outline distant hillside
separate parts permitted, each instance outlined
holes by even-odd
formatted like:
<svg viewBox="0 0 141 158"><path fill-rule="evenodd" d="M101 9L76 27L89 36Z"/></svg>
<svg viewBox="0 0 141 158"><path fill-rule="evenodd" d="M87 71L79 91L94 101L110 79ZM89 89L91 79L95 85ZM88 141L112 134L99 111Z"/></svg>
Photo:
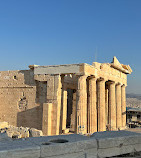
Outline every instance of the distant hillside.
<svg viewBox="0 0 141 158"><path fill-rule="evenodd" d="M140 108L141 108L141 95L139 94L126 94L127 102L127 107Z"/></svg>
<svg viewBox="0 0 141 158"><path fill-rule="evenodd" d="M130 93L132 94L126 94L126 97L129 98L136 98L140 100L141 100L141 94L136 94Z"/></svg>

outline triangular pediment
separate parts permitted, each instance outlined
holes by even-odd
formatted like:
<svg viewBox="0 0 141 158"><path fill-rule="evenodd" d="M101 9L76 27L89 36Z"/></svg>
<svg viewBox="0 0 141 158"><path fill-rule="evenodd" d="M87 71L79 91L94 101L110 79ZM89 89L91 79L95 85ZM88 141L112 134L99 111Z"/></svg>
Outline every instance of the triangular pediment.
<svg viewBox="0 0 141 158"><path fill-rule="evenodd" d="M112 63L116 66L121 67L122 67L122 66L116 57L114 55L113 62Z"/></svg>
<svg viewBox="0 0 141 158"><path fill-rule="evenodd" d="M121 64L115 56L114 56L113 60L111 64L112 67L116 68L121 71L125 73L127 73L127 74L132 72L132 70L129 65L125 65Z"/></svg>

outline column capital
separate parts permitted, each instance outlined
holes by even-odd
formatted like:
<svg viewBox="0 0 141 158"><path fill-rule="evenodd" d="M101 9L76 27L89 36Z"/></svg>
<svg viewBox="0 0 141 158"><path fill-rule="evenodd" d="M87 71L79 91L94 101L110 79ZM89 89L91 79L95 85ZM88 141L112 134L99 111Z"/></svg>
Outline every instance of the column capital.
<svg viewBox="0 0 141 158"><path fill-rule="evenodd" d="M126 85L124 84L122 85L121 86L121 87L125 87L126 89Z"/></svg>
<svg viewBox="0 0 141 158"><path fill-rule="evenodd" d="M60 74L61 77L65 77L65 74Z"/></svg>
<svg viewBox="0 0 141 158"><path fill-rule="evenodd" d="M119 82L118 83L117 81L116 86L121 86L123 84Z"/></svg>
<svg viewBox="0 0 141 158"><path fill-rule="evenodd" d="M97 79L95 75L90 75L92 76L88 76L89 79Z"/></svg>
<svg viewBox="0 0 141 158"><path fill-rule="evenodd" d="M101 77L96 79L98 80L96 81L105 81L105 79Z"/></svg>
<svg viewBox="0 0 141 158"><path fill-rule="evenodd" d="M77 74L75 75L78 79L82 77L87 78L89 76L87 75Z"/></svg>
<svg viewBox="0 0 141 158"><path fill-rule="evenodd" d="M115 81L110 80L106 82L108 85L116 84L115 83Z"/></svg>

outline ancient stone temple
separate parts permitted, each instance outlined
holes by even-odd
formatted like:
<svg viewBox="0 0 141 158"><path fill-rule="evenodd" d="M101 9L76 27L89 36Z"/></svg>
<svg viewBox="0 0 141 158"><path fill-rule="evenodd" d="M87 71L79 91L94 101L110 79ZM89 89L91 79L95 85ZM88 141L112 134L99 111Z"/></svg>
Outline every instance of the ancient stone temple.
<svg viewBox="0 0 141 158"><path fill-rule="evenodd" d="M0 71L0 121L6 121L15 126L19 126L36 128L43 131L44 135L56 135L64 133L80 133L84 134L93 132L111 130L124 129L126 125L126 96L127 74L131 74L132 71L129 65L120 64L115 56L112 63L99 63L95 62L91 65L83 63L81 64L77 64L46 66L29 65L30 70L4 71Z"/></svg>

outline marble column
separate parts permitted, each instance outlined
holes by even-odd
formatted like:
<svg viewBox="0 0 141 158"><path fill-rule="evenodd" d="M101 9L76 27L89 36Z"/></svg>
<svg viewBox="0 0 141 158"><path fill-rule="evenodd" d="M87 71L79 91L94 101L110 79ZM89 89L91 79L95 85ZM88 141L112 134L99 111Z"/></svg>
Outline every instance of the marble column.
<svg viewBox="0 0 141 158"><path fill-rule="evenodd" d="M63 99L62 104L62 130L65 130L66 128L67 112L67 90L65 86L63 86L63 92L62 101Z"/></svg>
<svg viewBox="0 0 141 158"><path fill-rule="evenodd" d="M109 106L110 110L109 108L110 121L109 119L110 122L111 130L116 130L116 109L115 94L115 82L109 82Z"/></svg>
<svg viewBox="0 0 141 158"><path fill-rule="evenodd" d="M124 84L121 88L121 101L122 115L122 127L125 128L126 124L126 92L125 88L126 88Z"/></svg>
<svg viewBox="0 0 141 158"><path fill-rule="evenodd" d="M108 119L109 117L108 118L109 112L108 113L109 110L108 105L110 104L108 103L109 101L108 97L109 99L108 95L109 96L108 92L109 94L108 86L106 84L105 95L105 113L106 125L110 124L109 123Z"/></svg>
<svg viewBox="0 0 141 158"><path fill-rule="evenodd" d="M43 103L43 111L42 126L42 130L44 135L49 135L47 136L52 135L52 105L53 107L52 103Z"/></svg>
<svg viewBox="0 0 141 158"><path fill-rule="evenodd" d="M52 120L53 120L52 123L53 124L52 127L52 135L59 135L60 133L60 124L61 108L61 103L62 91L61 87L62 89L61 76L59 75L54 75L54 86L55 84L54 88L55 90L54 89L55 93L54 93L53 108L52 106L54 115L51 117L53 117Z"/></svg>
<svg viewBox="0 0 141 158"><path fill-rule="evenodd" d="M72 108L71 121L71 131L75 132L76 133L78 132L76 131L77 127L75 126L77 126L77 122L75 121L77 121L76 112L76 92L74 89L73 95L73 99Z"/></svg>
<svg viewBox="0 0 141 158"><path fill-rule="evenodd" d="M105 112L105 80L103 79L99 79L97 83L97 103L98 117L97 116L98 120L98 131L106 131L106 127Z"/></svg>
<svg viewBox="0 0 141 158"><path fill-rule="evenodd" d="M79 76L78 79L77 97L76 101L77 99L77 133L79 133L83 134L87 133L87 81L86 83L87 76Z"/></svg>
<svg viewBox="0 0 141 158"><path fill-rule="evenodd" d="M117 122L117 129L120 129L122 126L122 122L121 115L122 117L121 112L121 85L119 82L116 86L116 107L117 111L116 109L116 114L117 118L116 116Z"/></svg>
<svg viewBox="0 0 141 158"><path fill-rule="evenodd" d="M96 100L96 79L95 77L91 77L89 80L89 98L88 102L89 106L88 113L89 113L88 118L89 123L88 121L88 123L89 131L87 132L92 133L97 132L97 115Z"/></svg>

